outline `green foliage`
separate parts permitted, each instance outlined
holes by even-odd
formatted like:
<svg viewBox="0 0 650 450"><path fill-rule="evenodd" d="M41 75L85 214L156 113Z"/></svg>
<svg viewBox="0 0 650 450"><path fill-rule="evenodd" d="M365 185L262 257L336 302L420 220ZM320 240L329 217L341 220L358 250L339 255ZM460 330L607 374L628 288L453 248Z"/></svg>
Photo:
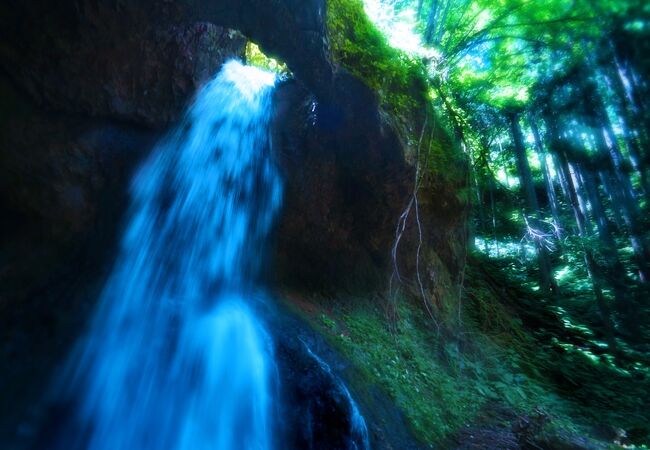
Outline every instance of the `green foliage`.
<svg viewBox="0 0 650 450"><path fill-rule="evenodd" d="M285 63L276 60L265 55L255 43L250 41L246 43L245 54L245 59L247 64L271 71L281 74L287 74L289 71Z"/></svg>
<svg viewBox="0 0 650 450"><path fill-rule="evenodd" d="M458 199L475 202L475 231L486 258L479 263L507 275L495 276L469 269L461 326L447 313L453 302L445 297L438 311L443 328L454 330L443 340L434 334L416 303L404 298L398 302L396 323L391 328L376 305L359 309L340 306L318 322L359 367L371 367L364 375L390 393L426 442L437 445L461 426L462 420L480 415L481 408L498 399L519 412L544 404L563 416L587 417L594 425L626 428L635 442L647 442L649 416L642 410L650 388L648 347L650 315L639 259L648 253L637 249L650 239L648 154L650 113L647 104L647 41L650 7L638 1L620 0L531 2L520 0L405 0L384 3L402 11L422 6L416 20L428 47L419 60L392 48L366 17L360 0L330 0L329 29L335 60L378 92L384 109L393 114L417 160L421 185L433 186L459 165L450 137L440 130L453 130L454 140L463 145L472 163L471 191L462 183L442 185L441 190L454 185ZM549 254L548 273L558 284L562 294L541 293L539 253ZM527 207L519 191L528 186L538 200L533 224L523 212ZM526 147L523 157L514 158L512 132L519 127ZM595 143L605 129L615 140L609 147ZM614 89L621 69L633 87ZM626 210L618 204L627 191L636 204ZM567 180L575 180L578 203L571 196ZM526 160L532 173L522 185L524 166ZM645 165L638 169L633 151L640 153ZM605 163L618 150L620 162ZM422 199L432 195L432 191L421 191ZM434 107L445 113L441 117L434 113ZM450 179L461 180L460 170ZM613 231L604 233L603 222ZM510 122L512 112L520 114ZM471 397L474 407L465 404Z"/></svg>
<svg viewBox="0 0 650 450"><path fill-rule="evenodd" d="M482 101L497 106L512 104L525 105L536 82L549 70L557 69L557 65L572 57L580 57L584 49L578 44L580 40L593 40L600 36L604 23L628 10L634 2L621 0L577 1L549 0L542 3L518 0L423 0L403 1L401 8L416 8L420 3L423 7L418 18L418 27L427 46L434 48L439 55L432 64L432 72L455 89L478 89L473 95L481 96Z"/></svg>
<svg viewBox="0 0 650 450"><path fill-rule="evenodd" d="M596 326L597 320L589 317L593 312L593 302L588 291L576 291L564 288L562 301L551 304L549 299L535 292L522 281L530 277L524 273L515 276L511 264L487 262L484 257L472 261L468 270L468 320L502 347L514 350L521 368L537 382L569 402L572 416L582 417L598 426L625 429L632 441L648 443L650 417L645 406L650 388L650 368L648 359L619 341L621 354L617 362L604 340L602 327Z"/></svg>
<svg viewBox="0 0 650 450"><path fill-rule="evenodd" d="M384 36L367 17L361 0L328 0L327 26L332 52L336 62L361 79L370 87L376 91L382 104L386 109L403 117L409 117L412 110L421 108L428 95L428 83L424 66L418 61L398 50L391 47Z"/></svg>
<svg viewBox="0 0 650 450"><path fill-rule="evenodd" d="M517 413L528 413L538 407L553 412L555 426L564 429L575 427L567 418L567 405L523 372L521 358L514 350L504 350L482 334L473 335L474 341L469 348L465 342L462 349L457 341L441 339L417 299L406 296L396 299L398 319L392 328L388 326L389 322L381 305L384 300L377 298L370 300L361 298L333 300L329 299L317 299L314 303L332 305L330 310L308 318L314 327L326 336L330 342L344 354L360 372L362 379L350 381L354 387L355 382L364 385L370 383L380 386L404 413L417 437L430 447L439 447L466 425L481 420L480 415L497 403Z"/></svg>
<svg viewBox="0 0 650 450"><path fill-rule="evenodd" d="M433 107L430 96L431 88L425 66L422 61L390 46L385 37L368 18L365 12L362 0L328 0L327 28L332 52L335 62L362 80L377 93L382 108L389 113L389 119L399 132L409 151L408 157L414 160L417 154L427 167L428 173L448 182L462 180L465 174L461 155L456 144L451 138L443 121Z"/></svg>

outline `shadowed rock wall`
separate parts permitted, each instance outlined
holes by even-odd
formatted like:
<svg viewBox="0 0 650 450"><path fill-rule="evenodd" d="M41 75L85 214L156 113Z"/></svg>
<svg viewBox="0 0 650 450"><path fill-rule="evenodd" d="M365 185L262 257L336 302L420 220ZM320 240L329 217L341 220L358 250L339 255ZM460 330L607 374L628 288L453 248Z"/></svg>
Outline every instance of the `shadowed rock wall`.
<svg viewBox="0 0 650 450"><path fill-rule="evenodd" d="M30 0L23 2L4 2L0 7L0 67L41 106L53 110L131 120L156 126L163 125L176 118L199 84L211 77L226 58L241 55L245 41L242 33L259 44L262 49L286 62L292 70L313 91L325 98L330 90L332 73L324 23L324 0L258 0L166 1L144 0L65 0L58 2L43 0Z"/></svg>

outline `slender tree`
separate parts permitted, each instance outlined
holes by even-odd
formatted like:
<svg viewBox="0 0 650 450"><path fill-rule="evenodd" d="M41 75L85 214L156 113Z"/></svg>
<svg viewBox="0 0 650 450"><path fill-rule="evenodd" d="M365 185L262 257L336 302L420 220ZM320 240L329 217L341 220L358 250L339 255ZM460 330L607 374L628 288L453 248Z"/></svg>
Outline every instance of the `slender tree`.
<svg viewBox="0 0 650 450"><path fill-rule="evenodd" d="M532 114L529 114L529 124L534 138L537 155L540 162L542 172L548 201L551 211L556 235L561 241L563 232L562 229L562 224L559 213L560 209L552 179L547 163L546 154L536 121Z"/></svg>
<svg viewBox="0 0 650 450"><path fill-rule="evenodd" d="M532 235L537 248L540 271L540 280L542 289L548 292L552 292L557 293L558 288L553 277L551 264L545 240L545 233L543 230L543 216L540 210L539 204L535 190L534 183L527 156L520 124L520 113L509 109L506 113L510 126L510 131L513 144L522 191L526 206L524 209L524 214L528 228L528 232Z"/></svg>

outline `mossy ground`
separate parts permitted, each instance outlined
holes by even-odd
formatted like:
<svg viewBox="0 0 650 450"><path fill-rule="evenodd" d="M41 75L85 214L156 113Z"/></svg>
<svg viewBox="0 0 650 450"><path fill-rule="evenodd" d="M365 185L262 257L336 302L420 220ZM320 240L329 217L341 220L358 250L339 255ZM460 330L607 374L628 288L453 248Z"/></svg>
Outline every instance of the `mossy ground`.
<svg viewBox="0 0 650 450"><path fill-rule="evenodd" d="M486 409L498 404L516 414L531 414L535 411L546 411L551 418L550 426L571 433L579 432L578 427L568 418L571 410L570 406L552 393L544 386L527 375L520 365L520 358L514 350L501 348L482 333L469 331L471 335L471 345L440 337L419 300L411 296L405 295L398 299L396 320L391 321L386 313L386 300L381 295L371 298L347 297L298 299L293 295L290 304L350 362L362 379L356 383L373 383L386 392L404 414L414 434L424 445L437 448L446 443L464 428L481 421Z"/></svg>
<svg viewBox="0 0 650 450"><path fill-rule="evenodd" d="M537 286L532 280L536 279L536 274L529 265L507 258L496 260L477 254L470 265L468 294L472 299L472 311L477 319L475 323L483 332L497 334L501 346L516 348L529 373L548 384L550 389L558 395L571 401L574 414L599 427L606 426L625 430L629 441L641 445L650 443L650 410L646 407L650 394L650 368L647 356L620 340L618 359L613 356L605 343L603 326L596 312L586 313L582 309L596 309L591 296L586 296L581 287L568 282L564 285L561 298L549 298L539 294ZM499 308L500 314L495 314L495 307ZM499 289L502 295L495 296Z"/></svg>

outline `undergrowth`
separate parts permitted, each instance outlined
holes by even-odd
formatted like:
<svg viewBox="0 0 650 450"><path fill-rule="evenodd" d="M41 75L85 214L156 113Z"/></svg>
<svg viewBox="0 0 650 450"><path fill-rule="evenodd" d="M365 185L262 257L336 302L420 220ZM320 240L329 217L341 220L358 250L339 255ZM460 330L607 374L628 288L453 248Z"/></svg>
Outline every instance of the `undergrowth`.
<svg viewBox="0 0 650 450"><path fill-rule="evenodd" d="M598 321L589 323L577 320L585 314L571 314L572 304L584 301L593 303L592 298L582 299L580 292L573 292L565 285L561 299L551 299L543 296L511 274L508 264L503 270L494 262L475 254L469 267L467 293L470 302L468 310L472 313L473 326L499 343L501 347L514 349L526 372L540 383L544 383L552 391L570 401L573 415L582 417L596 428L624 429L629 442L639 445L647 444L650 437L650 413L646 407L650 390L650 368L646 359L632 349L620 344L621 354L617 360L609 353Z"/></svg>
<svg viewBox="0 0 650 450"><path fill-rule="evenodd" d="M471 336L471 345L461 345L455 340L443 341L428 321L419 301L411 296L403 296L397 303L398 314L395 326L390 327L382 305L383 300L362 298L333 300L315 299L312 303L330 305L328 309L307 317L311 324L359 370L367 381L381 387L404 413L415 435L431 448L441 446L465 426L480 420L480 415L495 403L503 404L512 411L523 414L541 409L551 411L554 417L553 426L572 431L576 429L569 419L567 405L522 371L520 358L515 350L501 348L481 333Z"/></svg>
<svg viewBox="0 0 650 450"><path fill-rule="evenodd" d="M451 332L441 333L433 326L419 298L406 290L390 301L383 296L328 299L314 298L308 303L321 306L309 313L299 311L360 373L364 383L378 385L404 414L416 437L432 448L447 446L467 427L481 427L491 411L504 409L516 416L533 416L541 411L548 418L543 433L558 436L583 436L625 429L628 441L645 449L650 416L645 406L650 388L645 371L620 368L604 356L598 357L589 350L589 333L549 311L547 299L508 280L498 268L473 256L469 263L460 325L450 326L452 309L444 320ZM396 310L388 315L389 306Z"/></svg>

